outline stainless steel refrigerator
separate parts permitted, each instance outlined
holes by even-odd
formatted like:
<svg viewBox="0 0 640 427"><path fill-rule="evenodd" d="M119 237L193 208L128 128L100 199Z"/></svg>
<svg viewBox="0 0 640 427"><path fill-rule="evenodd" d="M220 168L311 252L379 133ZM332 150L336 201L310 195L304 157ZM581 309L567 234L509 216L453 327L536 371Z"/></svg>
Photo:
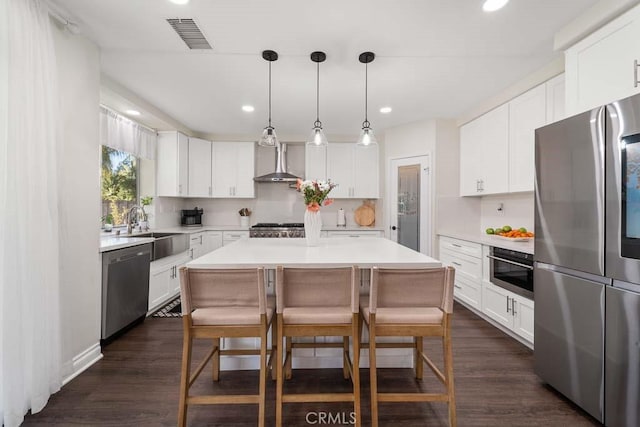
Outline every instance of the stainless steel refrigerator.
<svg viewBox="0 0 640 427"><path fill-rule="evenodd" d="M534 271L535 296L534 363L536 373L544 380L607 426L640 426L639 386L640 380L640 195L640 97L633 97L592 110L536 130L535 240Z"/></svg>

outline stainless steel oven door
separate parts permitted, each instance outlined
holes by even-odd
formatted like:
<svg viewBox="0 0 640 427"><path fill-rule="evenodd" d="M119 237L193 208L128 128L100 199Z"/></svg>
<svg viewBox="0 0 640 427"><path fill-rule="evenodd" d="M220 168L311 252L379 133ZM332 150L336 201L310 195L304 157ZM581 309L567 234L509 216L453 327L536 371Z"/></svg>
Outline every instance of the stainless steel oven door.
<svg viewBox="0 0 640 427"><path fill-rule="evenodd" d="M640 284L640 96L634 96L608 105L606 117L606 242L606 276L626 282Z"/></svg>
<svg viewBox="0 0 640 427"><path fill-rule="evenodd" d="M501 249L492 247L489 257L490 261L490 280L494 284L512 292L530 299L534 298L533 272L532 257L531 255Z"/></svg>

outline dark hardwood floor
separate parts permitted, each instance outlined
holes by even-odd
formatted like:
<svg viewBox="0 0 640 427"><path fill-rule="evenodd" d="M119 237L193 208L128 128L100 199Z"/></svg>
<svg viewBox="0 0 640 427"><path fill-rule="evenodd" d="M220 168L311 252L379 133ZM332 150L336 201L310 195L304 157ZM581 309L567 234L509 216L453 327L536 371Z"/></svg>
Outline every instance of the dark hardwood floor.
<svg viewBox="0 0 640 427"><path fill-rule="evenodd" d="M182 331L180 318L148 318L143 324L136 327L104 349L104 358L52 396L46 408L38 414L26 416L24 426L176 426L177 416ZM598 426L597 422L539 380L533 372L533 356L531 351L484 321L460 305L455 305L453 327L454 366L458 421L458 426ZM445 403L411 403L405 404L383 403L380 407L380 426L447 426L447 412ZM257 406L253 405L197 406L189 408L189 426L251 426L256 424ZM214 384L209 380L207 368L192 388L193 393L252 393L257 390L258 374L252 371L222 372L220 383ZM286 384L287 390L322 391L333 390L337 392L349 390L350 382L343 380L341 369L294 371L294 378ZM380 369L380 390L441 390L438 382L426 368L422 383L415 382L410 369ZM342 413L348 423L351 409L350 404L285 404L285 426L306 426L309 412ZM369 392L368 369L362 369L363 425L369 425ZM268 381L267 425L273 425L275 417L275 382ZM439 342L426 341L425 346L438 364L442 359ZM208 343L203 340L195 350L194 361L199 361L206 351ZM318 424L316 414L310 414L309 421Z"/></svg>

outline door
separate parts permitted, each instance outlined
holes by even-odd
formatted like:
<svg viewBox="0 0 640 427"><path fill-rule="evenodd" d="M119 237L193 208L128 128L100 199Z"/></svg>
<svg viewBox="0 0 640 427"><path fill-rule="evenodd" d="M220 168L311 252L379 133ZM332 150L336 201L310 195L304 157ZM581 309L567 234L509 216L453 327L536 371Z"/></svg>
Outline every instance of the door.
<svg viewBox="0 0 640 427"><path fill-rule="evenodd" d="M604 276L604 144L600 121L604 112L603 108L572 117L536 130L535 162L536 166L535 201L535 260L597 275Z"/></svg>
<svg viewBox="0 0 640 427"><path fill-rule="evenodd" d="M188 195L191 197L211 197L211 165L212 167L211 157L212 145L210 141L196 138L189 138L188 165Z"/></svg>
<svg viewBox="0 0 640 427"><path fill-rule="evenodd" d="M534 324L535 347L534 352L534 370L538 376L601 422L603 420L604 378L604 317L605 279L601 277L563 270L544 264L536 264L534 272L535 291Z"/></svg>
<svg viewBox="0 0 640 427"><path fill-rule="evenodd" d="M429 156L423 156L395 159L391 159L390 174L390 216L391 240L419 252L429 255L431 254L431 205L430 198L431 192Z"/></svg>
<svg viewBox="0 0 640 427"><path fill-rule="evenodd" d="M617 288L614 280L614 287L606 287L606 351L605 374L606 382L605 388L606 426L636 426L640 425L640 374L640 288L634 291Z"/></svg>

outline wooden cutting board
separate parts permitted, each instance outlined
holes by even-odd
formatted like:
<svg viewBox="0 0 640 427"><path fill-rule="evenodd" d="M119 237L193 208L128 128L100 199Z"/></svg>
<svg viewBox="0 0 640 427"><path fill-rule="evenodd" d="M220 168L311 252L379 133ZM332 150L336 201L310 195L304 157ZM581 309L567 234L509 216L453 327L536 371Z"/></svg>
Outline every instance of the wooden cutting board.
<svg viewBox="0 0 640 427"><path fill-rule="evenodd" d="M371 206L370 202L364 202L363 205L357 208L354 213L354 219L357 224L361 226L370 226L374 225L375 221L375 210L373 206Z"/></svg>

